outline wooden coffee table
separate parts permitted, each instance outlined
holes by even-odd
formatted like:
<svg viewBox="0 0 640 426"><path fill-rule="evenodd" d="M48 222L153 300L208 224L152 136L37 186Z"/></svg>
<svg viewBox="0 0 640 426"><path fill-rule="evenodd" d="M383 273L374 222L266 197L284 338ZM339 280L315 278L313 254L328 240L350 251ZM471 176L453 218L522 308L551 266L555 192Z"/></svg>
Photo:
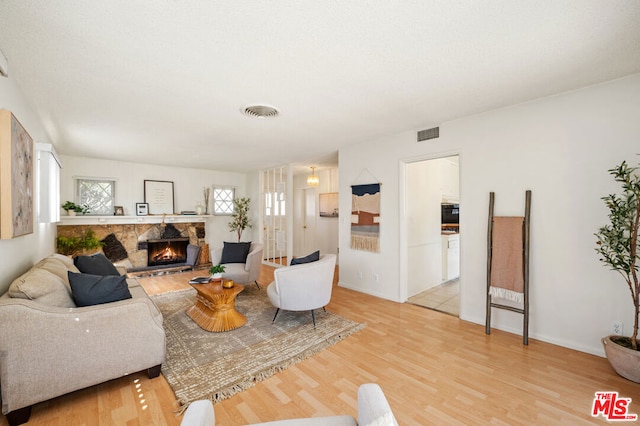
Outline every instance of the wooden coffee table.
<svg viewBox="0 0 640 426"><path fill-rule="evenodd" d="M191 284L197 290L196 304L188 309L186 312L189 317L204 330L214 332L222 332L232 330L240 327L246 323L246 317L240 313L235 308L235 299L237 295L244 290L244 286L236 284L231 288L227 289L222 287L222 281L218 280L203 284Z"/></svg>

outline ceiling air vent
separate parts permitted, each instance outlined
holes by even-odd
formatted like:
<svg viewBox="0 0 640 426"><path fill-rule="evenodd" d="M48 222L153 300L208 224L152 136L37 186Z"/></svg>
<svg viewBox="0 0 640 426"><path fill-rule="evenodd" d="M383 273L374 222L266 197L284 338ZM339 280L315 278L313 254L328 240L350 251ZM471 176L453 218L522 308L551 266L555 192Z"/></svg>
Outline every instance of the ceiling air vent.
<svg viewBox="0 0 640 426"><path fill-rule="evenodd" d="M278 117L279 113L278 109L270 106L264 105L252 105L241 108L241 112L245 115L254 118L271 118Z"/></svg>
<svg viewBox="0 0 640 426"><path fill-rule="evenodd" d="M436 127L432 128L420 131L417 134L417 141L420 142L426 140L437 138L439 138L439 127Z"/></svg>

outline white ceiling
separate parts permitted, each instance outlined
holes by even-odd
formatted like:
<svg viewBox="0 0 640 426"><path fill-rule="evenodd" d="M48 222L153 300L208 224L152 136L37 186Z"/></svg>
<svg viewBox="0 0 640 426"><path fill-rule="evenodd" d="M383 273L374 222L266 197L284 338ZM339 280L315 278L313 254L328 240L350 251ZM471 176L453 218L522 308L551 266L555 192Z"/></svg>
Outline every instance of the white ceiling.
<svg viewBox="0 0 640 426"><path fill-rule="evenodd" d="M40 116L59 152L71 155L242 172L288 163L304 165L335 163L338 147L408 130L421 130L460 117L566 91L640 72L640 0L452 0L306 1L115 0L0 0L0 49L9 60L9 71ZM258 120L243 116L239 109L251 103L266 103L282 110L278 119Z"/></svg>

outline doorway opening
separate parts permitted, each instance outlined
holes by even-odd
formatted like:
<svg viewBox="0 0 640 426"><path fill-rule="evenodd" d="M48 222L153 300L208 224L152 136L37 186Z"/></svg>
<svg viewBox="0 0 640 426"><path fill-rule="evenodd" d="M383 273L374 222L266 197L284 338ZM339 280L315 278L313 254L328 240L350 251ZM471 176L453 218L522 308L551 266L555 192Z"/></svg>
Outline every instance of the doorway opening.
<svg viewBox="0 0 640 426"><path fill-rule="evenodd" d="M405 176L405 186L406 197L405 210L406 244L407 292L408 302L453 315L459 316L460 272L460 254L459 247L461 231L459 221L460 212L459 169L459 155L454 155L446 157L406 163Z"/></svg>

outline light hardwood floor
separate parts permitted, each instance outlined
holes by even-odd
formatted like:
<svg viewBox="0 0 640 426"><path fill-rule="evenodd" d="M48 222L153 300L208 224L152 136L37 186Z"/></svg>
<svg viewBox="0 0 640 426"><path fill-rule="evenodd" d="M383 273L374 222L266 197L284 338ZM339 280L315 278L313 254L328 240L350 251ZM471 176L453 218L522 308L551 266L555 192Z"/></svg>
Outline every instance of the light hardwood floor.
<svg viewBox="0 0 640 426"><path fill-rule="evenodd" d="M640 386L616 375L605 359L530 339L529 346L522 346L520 336L494 330L490 336L485 335L483 326L462 321L452 316L409 304L399 304L345 289L336 286L328 310L357 321L367 323L367 327L337 344L229 399L215 405L217 425L236 425L287 418L341 414L356 415L356 391L360 383L375 382L381 385L400 425L487 424L505 425L560 424L605 424L604 419L590 416L595 391L617 391L621 396L632 398L630 412L640 414ZM181 419L174 411L177 405L172 391L163 377L149 380L143 372L86 389L39 404L34 407L29 425L178 425ZM185 288L189 276L202 275L202 270L184 274L139 279L150 294ZM263 290L272 278L272 268L264 267L260 282ZM7 425L2 415L0 425Z"/></svg>

